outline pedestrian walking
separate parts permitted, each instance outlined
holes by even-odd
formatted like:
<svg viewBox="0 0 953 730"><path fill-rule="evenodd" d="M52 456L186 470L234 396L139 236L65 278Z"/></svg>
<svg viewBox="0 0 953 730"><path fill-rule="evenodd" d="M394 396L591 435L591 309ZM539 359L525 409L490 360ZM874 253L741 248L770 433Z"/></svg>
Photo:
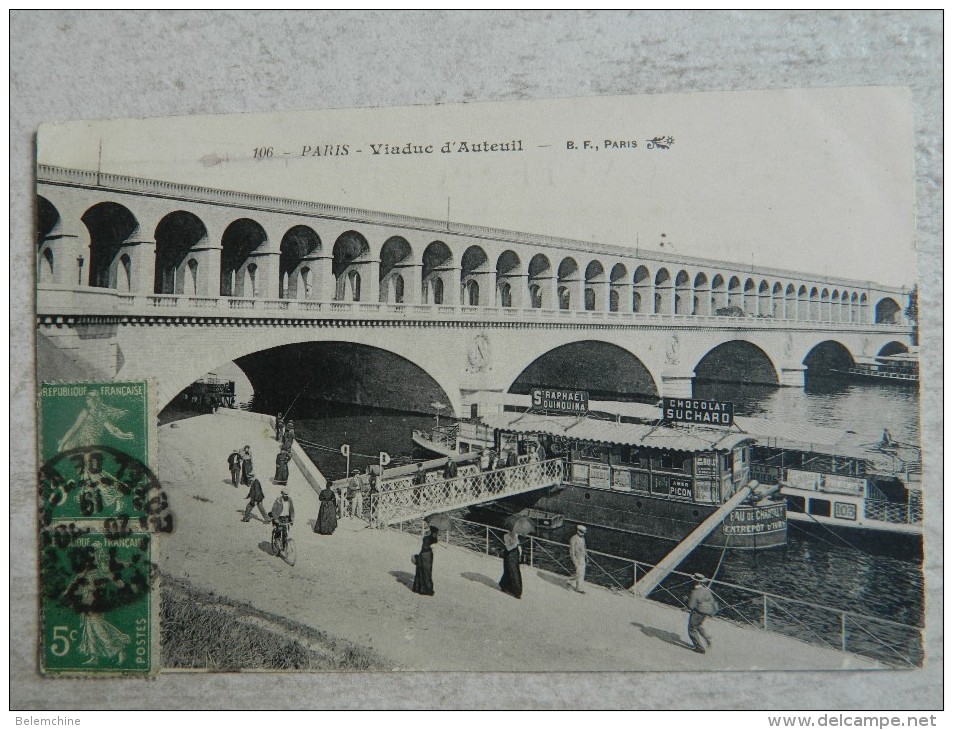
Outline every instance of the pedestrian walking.
<svg viewBox="0 0 953 730"><path fill-rule="evenodd" d="M337 499L335 493L327 483L324 488L318 495L320 503L319 513L314 525L314 532L325 535L332 535L337 526Z"/></svg>
<svg viewBox="0 0 953 730"><path fill-rule="evenodd" d="M578 525L575 534L569 539L569 546L570 556L575 568L575 575L568 582L578 593L585 593L584 589L587 557L585 540L585 536L587 529L585 525Z"/></svg>
<svg viewBox="0 0 953 730"><path fill-rule="evenodd" d="M519 599L522 594L522 583L520 570L521 550L518 534L511 531L504 534L504 551L502 556L504 569L499 583L501 590Z"/></svg>
<svg viewBox="0 0 953 730"><path fill-rule="evenodd" d="M262 505L265 496L259 481L253 473L248 475L250 480L249 485L249 492L246 498L250 501L246 506L242 520L244 522L249 522L252 510L256 505L261 515L264 522L268 522L269 518Z"/></svg>
<svg viewBox="0 0 953 730"><path fill-rule="evenodd" d="M241 483L248 485L253 475L253 461L250 446L246 445L241 454L242 464L241 479Z"/></svg>
<svg viewBox="0 0 953 730"><path fill-rule="evenodd" d="M274 482L279 485L286 485L289 478L289 463L291 459L290 451L280 450L276 457L276 468Z"/></svg>
<svg viewBox="0 0 953 730"><path fill-rule="evenodd" d="M276 441L281 442L283 439L285 428L285 424L283 414L279 412L276 419Z"/></svg>
<svg viewBox="0 0 953 730"><path fill-rule="evenodd" d="M437 543L439 530L436 526L431 526L429 534L423 536L421 551L412 558L416 567L414 581L412 587L413 592L423 595L434 596L434 590L432 573L433 563L433 555L432 546Z"/></svg>
<svg viewBox="0 0 953 730"><path fill-rule="evenodd" d="M290 451L295 440L294 423L289 420L284 431L281 441L282 446L282 450Z"/></svg>
<svg viewBox="0 0 953 730"><path fill-rule="evenodd" d="M694 582L694 586L688 600L689 617L688 634L696 652L704 654L711 646L711 638L703 627L705 619L716 614L718 609L716 601L708 585L708 580L702 573L695 573L692 577Z"/></svg>
<svg viewBox="0 0 953 730"><path fill-rule="evenodd" d="M240 451L236 447L229 456L227 461L232 481L234 487L238 489L242 476L242 459Z"/></svg>

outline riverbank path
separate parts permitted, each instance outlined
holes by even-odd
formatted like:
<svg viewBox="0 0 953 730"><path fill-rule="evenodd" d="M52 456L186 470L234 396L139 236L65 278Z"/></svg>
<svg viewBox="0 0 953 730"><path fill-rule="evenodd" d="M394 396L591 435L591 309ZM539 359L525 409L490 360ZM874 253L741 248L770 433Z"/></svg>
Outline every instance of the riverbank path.
<svg viewBox="0 0 953 730"><path fill-rule="evenodd" d="M344 519L331 537L312 532L319 505L317 495L293 463L289 487L297 512L292 534L297 550L297 564L290 566L268 552L271 529L255 510L250 523L241 522L248 487L233 488L225 461L233 448L251 445L255 470L264 488L266 512L280 492L272 482L278 445L268 424L251 416L219 414L180 420L159 429L160 475L176 519L174 533L163 537L160 560L164 572L198 587L372 649L390 661L394 669L457 671L647 671L855 669L881 667L871 660L712 619L705 624L713 638L713 648L703 656L689 649L686 612L655 602L618 594L593 586L581 595L568 588L564 578L523 565L524 594L521 601L499 591L502 561L458 547L436 545L433 574L436 596L419 596L410 590L414 570L410 556L419 550L421 538L389 529L370 529L357 519Z"/></svg>

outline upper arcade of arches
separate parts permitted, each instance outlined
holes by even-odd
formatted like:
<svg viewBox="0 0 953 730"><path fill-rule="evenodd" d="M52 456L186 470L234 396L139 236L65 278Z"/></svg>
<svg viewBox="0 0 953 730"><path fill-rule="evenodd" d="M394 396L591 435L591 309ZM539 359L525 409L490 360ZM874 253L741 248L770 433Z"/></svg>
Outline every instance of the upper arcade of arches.
<svg viewBox="0 0 953 730"><path fill-rule="evenodd" d="M456 304L456 291L467 306L606 312L618 315L689 317L726 316L817 322L904 326L905 291L872 283L602 245L579 241L262 196L41 166L38 171L37 228L37 262L41 288L47 284L118 289L149 295L421 304Z"/></svg>

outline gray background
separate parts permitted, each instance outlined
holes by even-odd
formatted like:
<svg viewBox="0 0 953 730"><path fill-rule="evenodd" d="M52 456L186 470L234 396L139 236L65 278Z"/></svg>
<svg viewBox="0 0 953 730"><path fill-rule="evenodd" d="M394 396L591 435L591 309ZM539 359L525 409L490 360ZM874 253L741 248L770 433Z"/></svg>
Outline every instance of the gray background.
<svg viewBox="0 0 953 730"><path fill-rule="evenodd" d="M928 495L926 668L915 672L850 673L614 674L485 674L165 675L152 682L120 687L116 680L50 681L36 675L35 559L31 550L11 549L11 709L178 708L580 708L935 709L942 706L941 439L942 415L942 11L870 12L367 12L16 12L10 15L11 103L11 504L11 547L33 544L34 437L33 328L34 268L32 219L34 134L41 121L439 103L645 93L898 84L912 89L918 214L924 464Z"/></svg>

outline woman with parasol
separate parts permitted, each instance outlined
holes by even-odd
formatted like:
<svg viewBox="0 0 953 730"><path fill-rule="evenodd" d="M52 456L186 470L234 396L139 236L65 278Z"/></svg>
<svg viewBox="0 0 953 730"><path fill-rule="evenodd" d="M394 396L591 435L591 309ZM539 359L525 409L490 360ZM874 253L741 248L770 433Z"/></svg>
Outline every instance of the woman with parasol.
<svg viewBox="0 0 953 730"><path fill-rule="evenodd" d="M504 551L502 555L503 561L503 575L499 582L501 590L519 599L522 594L522 582L520 570L521 554L519 535L531 532L533 528L532 524L526 517L518 516L513 521L511 529L503 535Z"/></svg>

